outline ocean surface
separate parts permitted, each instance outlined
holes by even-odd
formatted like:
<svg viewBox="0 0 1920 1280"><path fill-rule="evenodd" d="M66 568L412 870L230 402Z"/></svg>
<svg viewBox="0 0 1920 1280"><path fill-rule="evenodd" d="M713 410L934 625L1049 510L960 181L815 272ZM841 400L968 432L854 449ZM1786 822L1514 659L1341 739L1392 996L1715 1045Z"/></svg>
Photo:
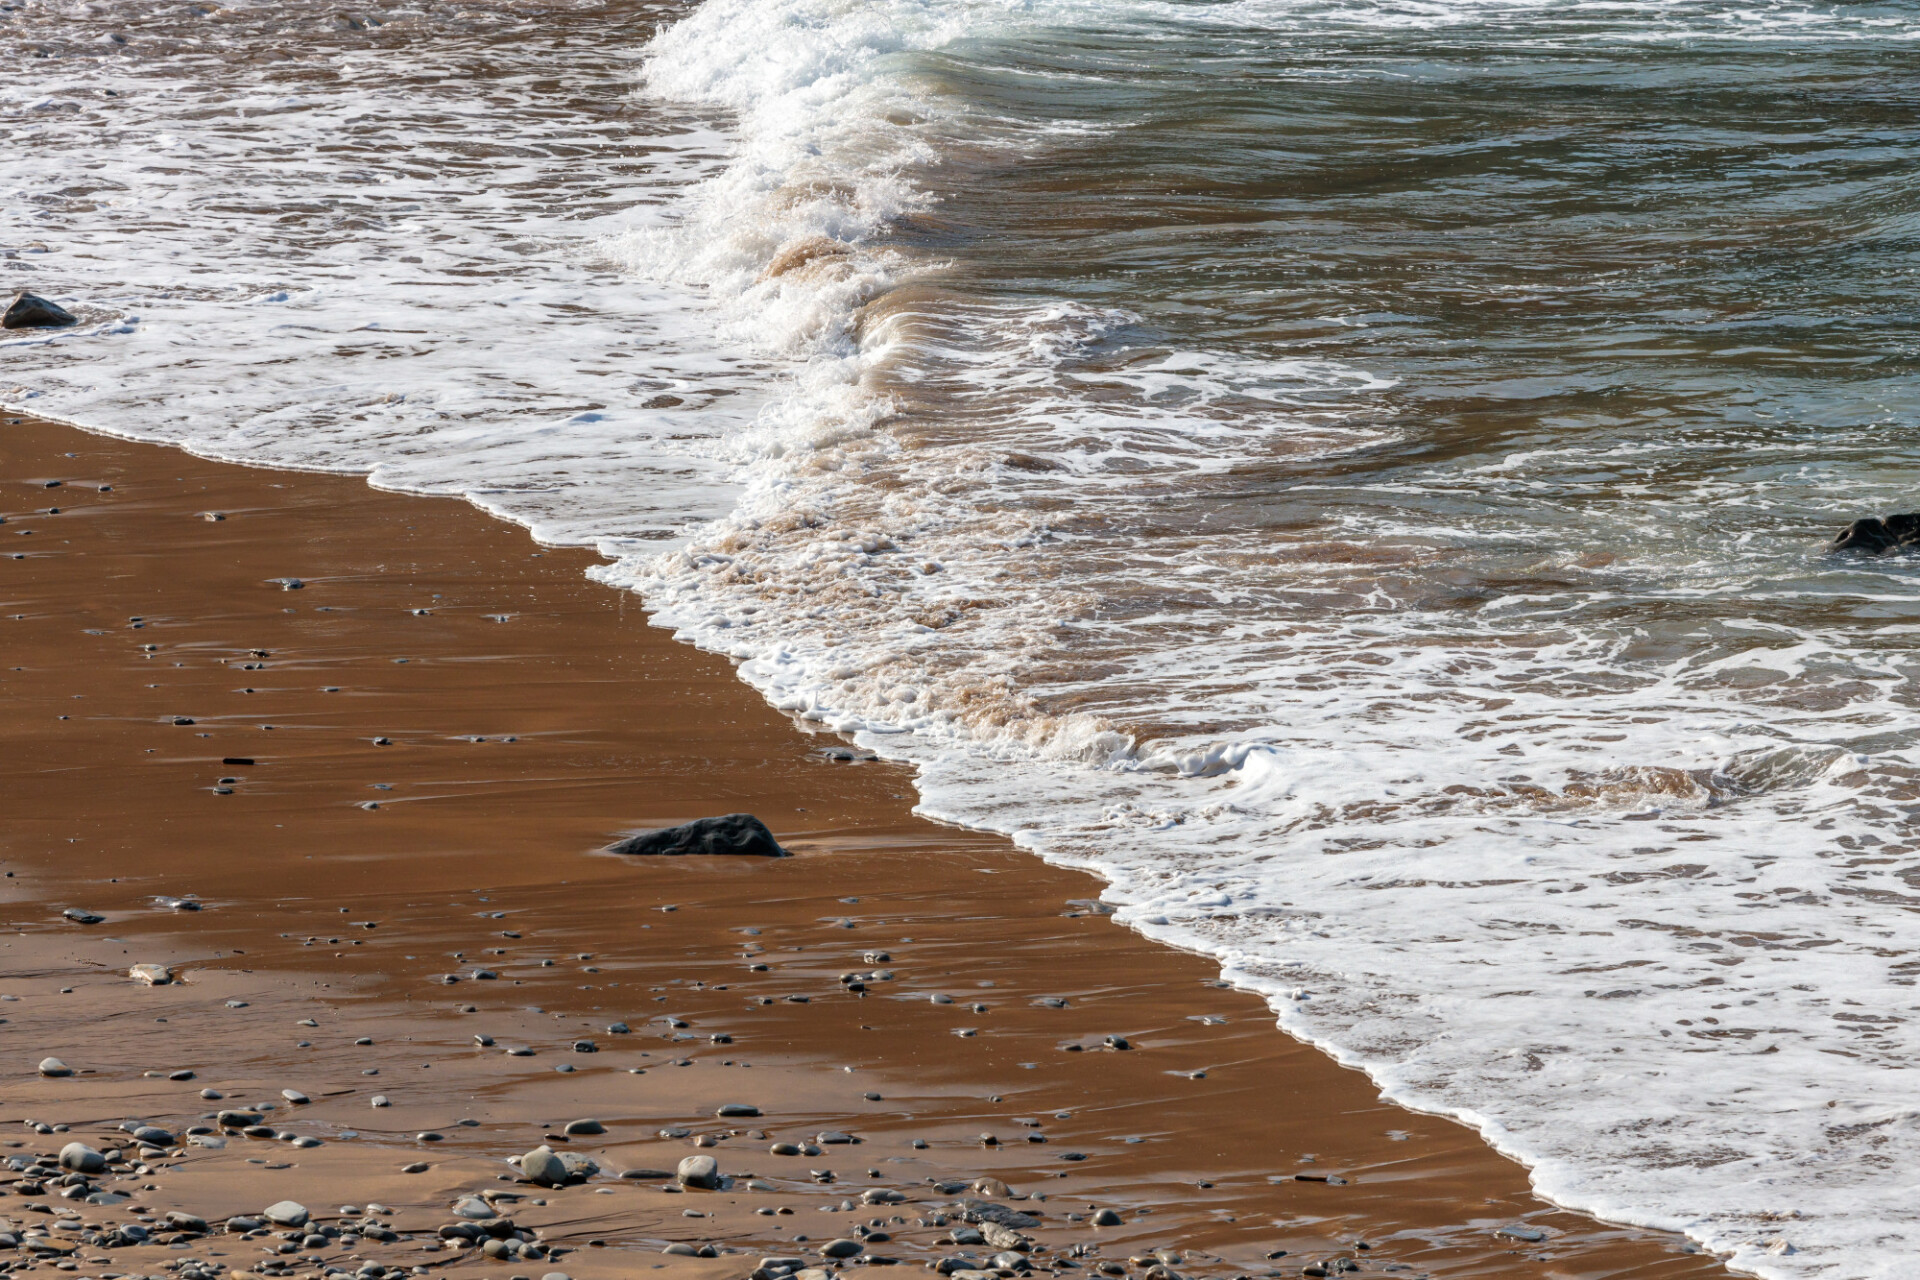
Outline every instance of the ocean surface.
<svg viewBox="0 0 1920 1280"><path fill-rule="evenodd" d="M1286 1028L1371 1073L1394 1099L1473 1123L1560 1204L1683 1232L1763 1277L1906 1278L1920 1255L1920 560L1829 558L1820 543L1852 518L1920 507L1920 3L1187 0L710 0L696 8L605 0L339 5L0 0L0 283L44 292L82 315L76 329L0 337L0 404L240 461L366 472L381 486L464 495L550 541L589 544L684 639L729 654L774 704L918 766L924 809L1105 876L1121 919L1267 994Z"/></svg>

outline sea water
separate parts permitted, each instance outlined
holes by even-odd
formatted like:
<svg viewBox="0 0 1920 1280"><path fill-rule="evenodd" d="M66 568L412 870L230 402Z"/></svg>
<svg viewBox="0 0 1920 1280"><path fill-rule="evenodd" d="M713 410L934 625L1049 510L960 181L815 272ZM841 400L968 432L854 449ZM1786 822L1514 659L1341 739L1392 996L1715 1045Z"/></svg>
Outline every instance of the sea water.
<svg viewBox="0 0 1920 1280"><path fill-rule="evenodd" d="M1123 920L1267 994L1285 1027L1372 1074L1395 1100L1473 1123L1562 1204L1689 1234L1762 1276L1904 1277L1920 1244L1918 713L1919 564L1825 556L1821 543L1849 519L1917 506L1920 9L1896 4L1000 0L711 0L691 12L604 3L143 8L9 0L0 35L18 72L2 96L5 277L78 310L78 329L4 340L0 402L236 459L367 471L382 485L467 495L549 540L591 543L684 639L730 655L777 706L918 766L923 810L1100 873Z"/></svg>

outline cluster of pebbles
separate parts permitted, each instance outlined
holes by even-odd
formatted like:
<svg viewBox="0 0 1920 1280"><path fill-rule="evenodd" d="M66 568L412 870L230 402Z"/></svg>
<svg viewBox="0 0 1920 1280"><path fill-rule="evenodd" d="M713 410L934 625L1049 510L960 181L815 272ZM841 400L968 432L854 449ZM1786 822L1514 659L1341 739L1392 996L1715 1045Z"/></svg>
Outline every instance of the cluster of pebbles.
<svg viewBox="0 0 1920 1280"><path fill-rule="evenodd" d="M319 1214L290 1199L217 1221L179 1210L163 1212L138 1203L160 1174L209 1151L196 1152L171 1131L134 1119L87 1142L70 1136L70 1126L29 1119L30 1132L70 1139L56 1149L13 1152L0 1159L0 1195L19 1200L16 1213L0 1213L1 1274L49 1268L131 1280L231 1280L247 1275L335 1280L388 1280L427 1275L468 1260L549 1267L573 1250L514 1218L513 1207L605 1178L661 1182L661 1191L775 1193L778 1188L751 1176L729 1177L711 1154L689 1154L672 1170L631 1169L612 1176L586 1156L543 1146L506 1160L514 1186L481 1189L454 1197L443 1225L397 1224L395 1209L375 1203ZM884 1267L911 1260L955 1280L1017 1280L1041 1272L1181 1280L1182 1255L1169 1250L1117 1259L1100 1258L1097 1240L1046 1244L1031 1234L1046 1223L1045 1196L1023 1196L995 1178L935 1182L923 1188L872 1187L821 1209L877 1215L822 1243L758 1258L733 1245L673 1242L661 1251L670 1257L740 1257L739 1274L752 1280L827 1280L848 1267ZM211 1115L224 1129L256 1130L261 1110L234 1108ZM252 1262L195 1257L193 1250L213 1242L227 1255L241 1242L259 1249ZM1121 1215L1108 1208L1051 1226L1121 1226ZM530 1268L511 1280L567 1280L565 1272ZM576 1136L605 1132L598 1120L578 1120L565 1127ZM757 1215L791 1215L792 1207L760 1206ZM1329 1264L1308 1266L1306 1275L1330 1275ZM903 1258L892 1250L903 1244L917 1257ZM115 1253L144 1261L117 1263ZM159 1249L173 1256L149 1263Z"/></svg>

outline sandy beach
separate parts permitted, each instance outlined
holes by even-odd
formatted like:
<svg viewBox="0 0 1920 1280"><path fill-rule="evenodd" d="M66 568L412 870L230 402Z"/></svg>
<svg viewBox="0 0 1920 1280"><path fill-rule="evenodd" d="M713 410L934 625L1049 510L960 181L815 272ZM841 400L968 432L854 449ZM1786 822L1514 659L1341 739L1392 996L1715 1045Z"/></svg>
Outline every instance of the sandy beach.
<svg viewBox="0 0 1920 1280"><path fill-rule="evenodd" d="M587 581L588 553L543 548L461 503L379 493L352 477L249 470L26 419L0 428L4 931L1 1216L7 1266L98 1275L417 1274L607 1277L643 1270L744 1278L768 1256L831 1269L868 1265L1196 1276L1676 1277L1726 1274L1678 1238L1600 1224L1532 1197L1524 1172L1454 1123L1385 1106L1365 1077L1280 1034L1260 999L1221 986L1211 962L1150 944L1105 918L1093 878L1044 865L1005 842L916 819L909 776L770 710L720 661L649 627L637 599ZM601 851L621 835L731 811L758 814L795 857L624 859ZM507 1162L542 1146L592 1162L578 1186L541 1187ZM58 1177L31 1163L73 1141L125 1156L106 1173ZM508 1220L528 1241L482 1247L441 1228ZM681 1189L673 1173L692 1154L716 1159L723 1189ZM224 1224L284 1200L307 1208L308 1224ZM151 987L128 975L131 965L162 965L174 980ZM147 1243L114 1242L113 1225L147 1223ZM256 1112L253 1137L220 1110Z"/></svg>

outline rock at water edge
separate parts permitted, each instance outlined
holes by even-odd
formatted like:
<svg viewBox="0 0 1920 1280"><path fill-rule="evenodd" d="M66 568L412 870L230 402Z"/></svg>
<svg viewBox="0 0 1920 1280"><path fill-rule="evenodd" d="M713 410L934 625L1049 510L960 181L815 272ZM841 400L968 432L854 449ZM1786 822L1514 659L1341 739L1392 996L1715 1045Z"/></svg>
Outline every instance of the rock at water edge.
<svg viewBox="0 0 1920 1280"><path fill-rule="evenodd" d="M757 818L749 814L732 814L700 819L681 826L640 833L612 845L609 852L639 856L730 855L784 857L789 855L775 840L769 829Z"/></svg>

